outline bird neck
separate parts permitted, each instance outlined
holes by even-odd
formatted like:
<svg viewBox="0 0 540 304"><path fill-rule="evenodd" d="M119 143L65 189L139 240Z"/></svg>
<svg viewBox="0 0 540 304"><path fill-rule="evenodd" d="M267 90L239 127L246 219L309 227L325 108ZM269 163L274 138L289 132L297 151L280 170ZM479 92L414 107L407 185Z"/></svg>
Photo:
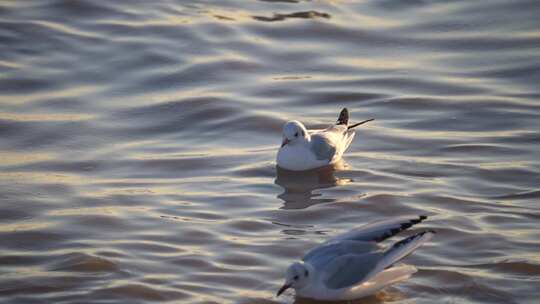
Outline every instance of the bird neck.
<svg viewBox="0 0 540 304"><path fill-rule="evenodd" d="M308 279L308 285L312 285L318 278L319 274L315 269L310 263L304 263L304 265L309 272Z"/></svg>
<svg viewBox="0 0 540 304"><path fill-rule="evenodd" d="M304 265L307 269L309 271L309 275L306 280L304 284L300 287L296 289L298 294L310 294L314 292L318 285L317 283L319 280L319 274L310 263L305 263Z"/></svg>

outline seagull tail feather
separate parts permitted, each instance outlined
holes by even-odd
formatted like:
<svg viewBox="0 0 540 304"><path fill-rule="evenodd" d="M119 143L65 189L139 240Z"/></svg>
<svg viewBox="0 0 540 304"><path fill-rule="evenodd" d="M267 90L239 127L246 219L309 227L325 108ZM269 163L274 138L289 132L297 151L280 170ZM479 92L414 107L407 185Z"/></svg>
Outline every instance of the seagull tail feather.
<svg viewBox="0 0 540 304"><path fill-rule="evenodd" d="M347 108L343 108L339 115L338 119L336 124L339 125L348 125L349 117L349 113Z"/></svg>
<svg viewBox="0 0 540 304"><path fill-rule="evenodd" d="M374 118L370 118L372 119L365 120L361 122L354 124L350 126L348 126L348 130L352 129L358 126L374 120Z"/></svg>

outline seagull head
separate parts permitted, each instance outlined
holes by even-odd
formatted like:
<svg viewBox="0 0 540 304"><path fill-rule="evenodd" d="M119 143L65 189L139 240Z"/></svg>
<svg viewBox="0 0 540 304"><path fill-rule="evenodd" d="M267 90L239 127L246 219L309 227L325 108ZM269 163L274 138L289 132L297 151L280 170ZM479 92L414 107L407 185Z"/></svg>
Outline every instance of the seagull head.
<svg viewBox="0 0 540 304"><path fill-rule="evenodd" d="M296 290L304 288L307 285L314 274L314 270L312 266L308 264L301 262L295 262L289 266L286 272L285 284L281 287L277 293L277 296L279 296L286 290L291 287Z"/></svg>
<svg viewBox="0 0 540 304"><path fill-rule="evenodd" d="M298 121L294 120L292 121L288 121L283 127L283 141L281 147L288 145L294 145L300 142L304 142L309 139L309 135L304 125Z"/></svg>

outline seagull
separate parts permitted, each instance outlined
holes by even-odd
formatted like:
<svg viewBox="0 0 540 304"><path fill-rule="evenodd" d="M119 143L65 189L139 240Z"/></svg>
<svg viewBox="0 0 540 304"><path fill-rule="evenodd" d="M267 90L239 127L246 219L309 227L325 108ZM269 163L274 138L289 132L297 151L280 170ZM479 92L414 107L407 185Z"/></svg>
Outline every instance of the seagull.
<svg viewBox="0 0 540 304"><path fill-rule="evenodd" d="M307 253L301 261L291 264L287 270L285 282L277 293L278 298L287 288L294 288L298 297L320 300L352 300L370 295L385 287L408 278L417 271L413 265L396 264L432 237L435 232L431 230L422 231L397 242L388 248L382 250L377 244L425 220L428 217L423 215L415 217L402 216L389 219L376 221L337 236L314 248Z"/></svg>
<svg viewBox="0 0 540 304"><path fill-rule="evenodd" d="M348 124L349 120L349 113L346 107L341 112L336 123L323 130L307 130L305 126L300 122L296 120L286 122L283 127L283 139L282 144L277 154L277 162L278 166L284 169L296 171L310 170L332 164L340 160L344 152L349 146L354 138L355 132L354 128L375 119L370 119L351 125Z"/></svg>

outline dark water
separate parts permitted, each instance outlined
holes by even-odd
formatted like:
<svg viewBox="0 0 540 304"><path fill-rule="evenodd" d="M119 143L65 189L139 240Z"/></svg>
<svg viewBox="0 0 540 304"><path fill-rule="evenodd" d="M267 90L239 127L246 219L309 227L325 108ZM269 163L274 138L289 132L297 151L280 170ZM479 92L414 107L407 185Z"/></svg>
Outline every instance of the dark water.
<svg viewBox="0 0 540 304"><path fill-rule="evenodd" d="M538 303L540 288L540 7L539 1L303 1L299 0L145 1L36 0L0 2L0 301L4 303L289 303L294 301L293 293L274 299L286 266L323 239L371 220L394 215L428 213L432 218L418 229L430 228L439 231L435 239L406 260L420 269L412 278L357 303ZM354 121L373 117L377 120L361 128L340 170L292 175L276 171L274 158L281 139L280 128L286 119L298 118L313 128L333 122L342 106L349 107Z"/></svg>

